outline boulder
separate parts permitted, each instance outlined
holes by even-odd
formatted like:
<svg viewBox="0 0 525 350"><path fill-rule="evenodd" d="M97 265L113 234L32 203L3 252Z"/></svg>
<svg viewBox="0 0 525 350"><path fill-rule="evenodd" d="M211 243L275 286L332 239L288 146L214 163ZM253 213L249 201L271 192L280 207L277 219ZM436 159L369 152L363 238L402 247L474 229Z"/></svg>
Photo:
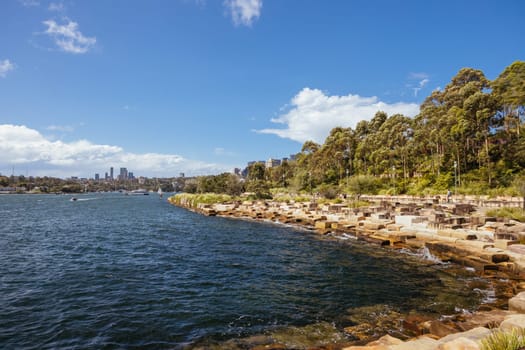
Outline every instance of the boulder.
<svg viewBox="0 0 525 350"><path fill-rule="evenodd" d="M455 328L450 325L438 320L430 321L430 325L429 330L431 334L435 335L440 338L457 332Z"/></svg>
<svg viewBox="0 0 525 350"><path fill-rule="evenodd" d="M507 316L514 314L513 312L505 310L494 309L490 311L483 311L475 313L474 315L463 322L458 323L459 328L464 331L472 329L478 327L486 327L490 329L499 327L499 326Z"/></svg>
<svg viewBox="0 0 525 350"><path fill-rule="evenodd" d="M389 346L389 350L435 350L439 344L437 340L430 338L426 336L423 336L413 340L408 341L401 344Z"/></svg>
<svg viewBox="0 0 525 350"><path fill-rule="evenodd" d="M438 350L480 350L480 348L478 344L474 341L470 339L461 337L446 343L440 344L437 349Z"/></svg>
<svg viewBox="0 0 525 350"><path fill-rule="evenodd" d="M440 339L438 343L443 344L450 342L459 338L466 338L475 341L479 341L484 338L490 335L491 331L487 328L483 327L479 327L466 331L466 332L451 334Z"/></svg>
<svg viewBox="0 0 525 350"><path fill-rule="evenodd" d="M342 349L345 350L389 350L390 346L394 345L403 344L403 341L389 335L386 335L382 337L375 341L371 342L364 346L352 346L344 348Z"/></svg>
<svg viewBox="0 0 525 350"><path fill-rule="evenodd" d="M508 301L509 309L511 311L515 311L521 313L525 313L525 292L520 292L522 293L519 293Z"/></svg>
<svg viewBox="0 0 525 350"><path fill-rule="evenodd" d="M505 318L505 319L500 325L499 329L502 331L510 331L513 329L525 329L525 314L517 314L515 315L511 315Z"/></svg>

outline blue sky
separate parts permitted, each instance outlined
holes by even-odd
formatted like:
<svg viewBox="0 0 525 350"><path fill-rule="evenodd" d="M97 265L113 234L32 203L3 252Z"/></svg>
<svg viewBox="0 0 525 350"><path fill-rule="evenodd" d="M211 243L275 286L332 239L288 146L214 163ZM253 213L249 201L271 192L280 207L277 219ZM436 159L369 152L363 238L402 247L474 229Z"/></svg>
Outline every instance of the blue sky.
<svg viewBox="0 0 525 350"><path fill-rule="evenodd" d="M414 116L418 113L419 104L435 89L443 88L462 67L479 68L492 80L514 61L525 59L525 2L518 0L495 1L453 0L362 1L354 0L111 0L5 0L0 2L0 173L10 175L14 168L16 174L92 177L113 167L126 167L137 175L164 176L212 174L245 166L247 161L285 157L300 150L303 142L310 139L322 143L331 128L337 126L354 126L359 120L371 118L377 110Z"/></svg>

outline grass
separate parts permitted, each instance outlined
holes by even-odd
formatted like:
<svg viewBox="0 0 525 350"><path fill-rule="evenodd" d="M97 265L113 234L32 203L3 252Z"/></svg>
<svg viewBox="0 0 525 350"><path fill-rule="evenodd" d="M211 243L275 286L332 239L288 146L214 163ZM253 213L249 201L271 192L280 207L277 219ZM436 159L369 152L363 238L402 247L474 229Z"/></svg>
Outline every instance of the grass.
<svg viewBox="0 0 525 350"><path fill-rule="evenodd" d="M525 222L525 212L522 208L512 207L505 207L501 208L489 210L488 210L486 214L488 216L492 216L497 217L506 218L522 222Z"/></svg>
<svg viewBox="0 0 525 350"><path fill-rule="evenodd" d="M506 332L498 330L494 331L492 334L481 341L481 350L518 350L525 349L525 329L521 329L513 328L510 332Z"/></svg>

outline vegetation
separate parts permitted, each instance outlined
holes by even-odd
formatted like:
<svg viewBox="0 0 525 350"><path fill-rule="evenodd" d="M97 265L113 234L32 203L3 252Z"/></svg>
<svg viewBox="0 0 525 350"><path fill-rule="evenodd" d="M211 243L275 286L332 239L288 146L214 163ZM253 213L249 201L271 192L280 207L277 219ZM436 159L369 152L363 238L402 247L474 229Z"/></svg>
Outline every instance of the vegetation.
<svg viewBox="0 0 525 350"><path fill-rule="evenodd" d="M486 212L487 216L491 216L495 217L506 218L522 222L525 222L525 212L522 208L510 207L502 207L504 208L493 209Z"/></svg>
<svg viewBox="0 0 525 350"><path fill-rule="evenodd" d="M294 160L284 161L280 166L267 168L261 163L253 163L248 169L248 175L244 183L236 183L233 191L230 183L216 187L213 191L226 193L235 192L241 188L263 198L271 195L271 188L280 187L299 194L319 193L327 197L334 198L339 194L406 194L417 195L442 194L450 190L459 194L497 194L518 193L525 198L525 130L521 127L525 119L525 62L518 61L511 64L494 81L489 81L481 70L469 68L462 68L444 89L432 92L421 105L420 114L413 118L398 114L389 116L380 110L370 121L362 120L353 128L335 127L322 145L307 140ZM196 189L197 193L210 191L208 186L198 185Z"/></svg>
<svg viewBox="0 0 525 350"><path fill-rule="evenodd" d="M498 330L494 331L491 335L481 341L481 350L519 350L525 348L525 330L521 329L513 328L510 332L506 332Z"/></svg>
<svg viewBox="0 0 525 350"><path fill-rule="evenodd" d="M174 202L175 204L187 206L192 208L196 208L200 204L206 204L227 203L233 201L233 197L225 194L207 193L201 194L197 194L179 193L174 196L170 197L170 201Z"/></svg>

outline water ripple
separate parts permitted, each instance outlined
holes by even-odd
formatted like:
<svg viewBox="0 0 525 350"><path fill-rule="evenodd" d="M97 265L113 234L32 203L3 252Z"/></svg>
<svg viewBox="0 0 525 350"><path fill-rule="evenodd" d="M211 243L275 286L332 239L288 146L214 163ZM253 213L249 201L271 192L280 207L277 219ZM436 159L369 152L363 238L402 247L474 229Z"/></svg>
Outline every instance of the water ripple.
<svg viewBox="0 0 525 350"><path fill-rule="evenodd" d="M320 322L345 326L345 310L368 305L387 304L399 309L418 310L434 301L425 311L441 312L457 307L471 310L485 294L467 290L457 280L445 278L439 269L431 268L383 249L361 245L353 241L326 240L305 232L276 224L203 217L172 206L154 196L124 196L119 194L79 195L79 201L71 202L68 196L0 196L0 348L35 349L114 349L131 348L170 349L202 339L224 339L260 333L285 325L297 326Z"/></svg>

